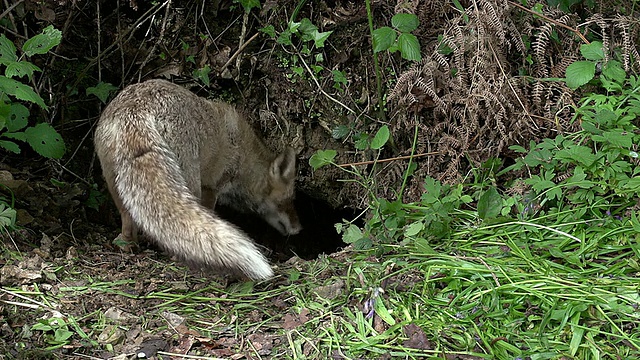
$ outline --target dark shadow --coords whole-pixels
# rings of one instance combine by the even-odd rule
[[[328,254],[336,251],[345,246],[341,239],[341,235],[336,232],[334,224],[340,222],[344,219],[353,219],[356,212],[351,209],[335,209],[325,202],[311,197],[303,193],[297,193],[295,203],[303,229],[298,235],[286,237],[282,235],[263,220],[254,214],[240,213],[224,206],[218,206],[215,210],[220,216],[240,227],[258,243],[270,249],[274,260],[283,261],[289,259],[293,254],[305,259],[312,259],[323,253]]]

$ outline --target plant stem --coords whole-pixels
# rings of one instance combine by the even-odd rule
[[[377,53],[375,52],[373,42],[373,16],[371,8],[371,0],[365,0],[368,20],[369,28],[371,36],[372,41],[371,43],[373,56],[376,84],[378,101],[379,111],[379,120],[385,121],[384,105],[381,80],[381,76]]]

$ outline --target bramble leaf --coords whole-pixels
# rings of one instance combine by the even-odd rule
[[[413,14],[400,13],[393,16],[391,22],[392,26],[398,30],[403,33],[408,33],[416,30],[419,25],[419,20],[417,16]]]
[[[375,29],[372,34],[373,46],[375,53],[383,51],[389,49],[396,39],[396,31],[389,27],[380,27],[382,28]]]
[[[566,78],[566,85],[572,89],[576,89],[581,86],[589,82],[595,75],[595,71],[596,63],[591,61],[576,61],[567,67],[565,74]]]
[[[407,60],[416,61],[421,61],[420,45],[418,40],[416,36],[412,34],[406,33],[402,33],[398,38],[398,46],[400,50],[402,57]]]
[[[581,45],[580,50],[581,54],[585,59],[595,61],[599,61],[604,59],[604,53],[602,49],[602,42],[596,41],[589,44],[585,44]]]

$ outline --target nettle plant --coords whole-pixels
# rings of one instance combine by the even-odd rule
[[[50,158],[61,158],[65,151],[65,147],[61,137],[50,124],[42,123],[28,127],[29,110],[22,102],[33,103],[47,111],[47,107],[42,98],[26,82],[31,82],[36,71],[42,70],[26,59],[36,54],[45,54],[61,42],[61,32],[49,26],[39,34],[27,40],[22,46],[19,53],[13,42],[7,38],[4,34],[0,35],[0,68],[4,66],[4,75],[0,75],[0,147],[16,154],[20,153],[20,147],[13,140],[18,140],[28,143],[38,154]]]
[[[569,87],[594,86],[596,90],[585,97],[577,108],[573,121],[580,121],[581,131],[568,135],[559,135],[553,139],[547,139],[537,144],[531,142],[529,150],[519,146],[511,146],[513,150],[525,154],[511,169],[527,167],[538,170],[535,175],[524,181],[533,189],[538,205],[552,200],[558,206],[567,205],[577,209],[575,213],[578,218],[587,211],[609,214],[619,214],[634,204],[640,194],[640,163],[638,145],[640,141],[640,128],[636,125],[640,110],[640,79],[633,75],[627,76],[619,61],[611,60],[606,62],[601,43],[595,42],[581,47],[582,55],[588,60],[575,62],[567,68],[565,81]],[[596,76],[596,68],[601,65],[601,75]]]

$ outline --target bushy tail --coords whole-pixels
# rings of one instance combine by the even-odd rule
[[[209,210],[203,207],[188,188],[175,156],[153,130],[147,129],[151,133],[137,134],[142,136],[149,135],[154,138],[150,147],[141,146],[136,149],[128,149],[131,153],[114,154],[118,167],[115,185],[123,201],[123,205],[130,213],[133,219],[145,232],[153,237],[164,248],[187,262],[212,268],[222,268],[236,272],[240,272],[252,279],[265,279],[272,276],[273,272],[266,259],[248,236],[231,224],[219,218]]]

